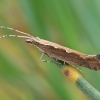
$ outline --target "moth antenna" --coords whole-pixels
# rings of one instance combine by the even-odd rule
[[[17,30],[10,27],[2,26],[0,26],[0,28],[3,28],[14,31],[19,33],[25,35],[32,37],[30,34]]]
[[[4,36],[0,36],[0,38],[10,37],[14,37],[23,38],[30,39],[32,37],[27,36],[15,35],[2,35]]]

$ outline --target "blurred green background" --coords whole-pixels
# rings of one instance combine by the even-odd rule
[[[34,36],[37,36],[43,39],[51,41],[65,46],[84,53],[91,54],[95,54],[100,53],[100,0],[0,0],[0,26],[8,26],[24,32],[26,32]],[[30,45],[25,42],[25,39],[8,37],[10,38],[4,38],[0,39],[0,100],[89,100],[70,80],[66,78],[56,65],[52,63],[48,63],[40,62],[39,57],[40,59],[41,52],[35,47]],[[84,73],[83,75],[96,89],[100,91],[100,71],[95,71],[87,69],[88,68],[79,67]],[[0,35],[15,34],[19,35],[16,32],[4,29],[0,29]],[[43,59],[48,59],[44,57]]]

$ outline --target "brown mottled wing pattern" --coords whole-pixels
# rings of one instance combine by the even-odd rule
[[[85,64],[84,68],[86,65],[87,68],[96,70],[100,70],[100,57],[98,57],[99,54],[95,55],[88,55],[85,60]]]
[[[28,43],[34,44],[36,46],[44,53],[50,57],[53,57],[68,63],[78,65],[83,66],[87,68],[96,70],[100,70],[100,55],[89,55],[76,51],[66,47],[60,45],[55,43],[51,42],[38,38],[32,37],[34,38],[31,38],[25,41]]]

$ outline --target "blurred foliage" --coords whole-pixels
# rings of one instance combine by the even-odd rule
[[[38,36],[39,37],[47,40],[52,41],[65,46],[76,50],[82,52],[89,54],[95,54],[100,53],[100,45],[99,47],[100,38],[99,40],[100,34],[100,1],[98,0],[43,0],[0,0],[0,25],[3,26],[8,26],[24,32],[26,32],[34,36]],[[41,55],[40,51],[33,46],[30,45],[26,43],[24,39],[14,38],[8,37],[10,38],[4,38],[0,39],[0,100],[88,100],[88,99],[81,91],[77,89],[75,85],[70,82],[63,74],[53,63],[44,63],[39,61],[40,55]],[[100,85],[99,87],[100,81],[100,75],[99,71],[93,71],[85,68],[79,67],[80,69],[84,71],[83,75],[96,89],[100,91]],[[0,29],[0,35],[13,34],[18,34],[18,33],[4,29]],[[44,57],[43,59],[49,59]]]

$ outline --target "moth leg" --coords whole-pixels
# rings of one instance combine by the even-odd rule
[[[69,64],[70,65],[73,67],[82,74],[84,74],[84,72],[80,69],[77,67],[73,65]]]
[[[43,60],[42,58],[44,54],[43,52],[40,57],[40,61],[43,62],[49,62],[51,61]]]
[[[65,65],[65,62],[53,57],[51,57],[52,62],[56,64],[59,68]]]
[[[78,67],[72,66],[82,74],[84,74],[84,72],[80,69]]]

